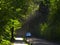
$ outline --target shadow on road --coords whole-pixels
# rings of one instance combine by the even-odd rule
[[[47,41],[47,40],[35,38],[27,38],[27,42],[28,40],[31,44],[32,42],[32,45],[60,45],[60,44],[59,44],[52,42]]]

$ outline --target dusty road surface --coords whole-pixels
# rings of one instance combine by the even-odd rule
[[[27,41],[30,41],[28,42],[33,44],[31,45],[60,45],[60,44],[52,42],[47,41],[43,39],[33,38],[27,38]],[[18,37],[18,39],[16,36],[15,40],[14,45],[29,45],[24,42],[22,37]]]
[[[14,45],[28,45],[28,44],[24,42],[22,37],[16,37],[14,43]]]

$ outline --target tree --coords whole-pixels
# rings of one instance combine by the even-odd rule
[[[11,30],[10,29],[13,26],[13,24],[11,24],[13,20],[14,21],[14,23],[16,23],[16,24],[14,24],[14,26],[15,28],[14,28],[16,30],[16,28],[18,28],[18,26],[15,26],[18,23],[18,24],[20,24],[20,25],[22,24],[21,22],[23,22],[24,20],[23,16],[25,16],[27,14],[28,8],[30,5],[31,0],[0,0],[0,43],[1,45],[5,45],[5,44],[2,44],[2,42],[6,42],[7,40],[10,40],[11,37],[10,35],[11,35]],[[3,40],[6,40],[6,41]],[[11,20],[12,20],[12,21]],[[17,23],[16,22],[17,22]],[[20,22],[20,23],[19,22]],[[6,44],[7,45],[7,44]]]

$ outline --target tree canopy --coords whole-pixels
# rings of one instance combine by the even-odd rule
[[[25,19],[25,17],[28,13],[26,12],[29,12],[29,7],[32,11],[31,7],[34,8],[30,5],[33,5],[30,3],[33,3],[32,0],[0,0],[0,45],[8,45],[8,43],[11,43],[9,41],[11,37],[11,30],[9,30],[13,27],[11,26],[14,26],[14,30],[19,29],[17,28],[21,28],[21,26]],[[31,11],[30,10],[30,12],[31,12]],[[14,23],[13,24],[13,22],[14,22]]]
[[[28,20],[31,14],[34,15],[36,14],[35,11],[39,11],[37,12],[41,13],[36,16],[38,19],[35,19],[34,21],[30,21],[31,23],[29,24],[33,25],[31,27],[35,29],[32,31],[35,31],[35,34],[39,36],[40,37],[41,37],[51,40],[55,40],[60,41],[60,0],[0,0],[0,45],[6,45],[10,44],[11,32],[10,28],[11,29],[14,25],[14,31],[22,27],[22,25],[26,22],[24,21]],[[33,16],[32,19],[33,20]],[[39,25],[38,23],[39,21]]]

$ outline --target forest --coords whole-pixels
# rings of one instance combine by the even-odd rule
[[[14,27],[14,33],[15,35],[15,31],[18,29],[22,28],[25,24],[29,24],[29,31],[30,29],[33,35],[38,37],[41,38],[42,38],[52,41],[60,42],[60,0],[0,0],[0,45],[9,45],[11,42],[11,28]]]

